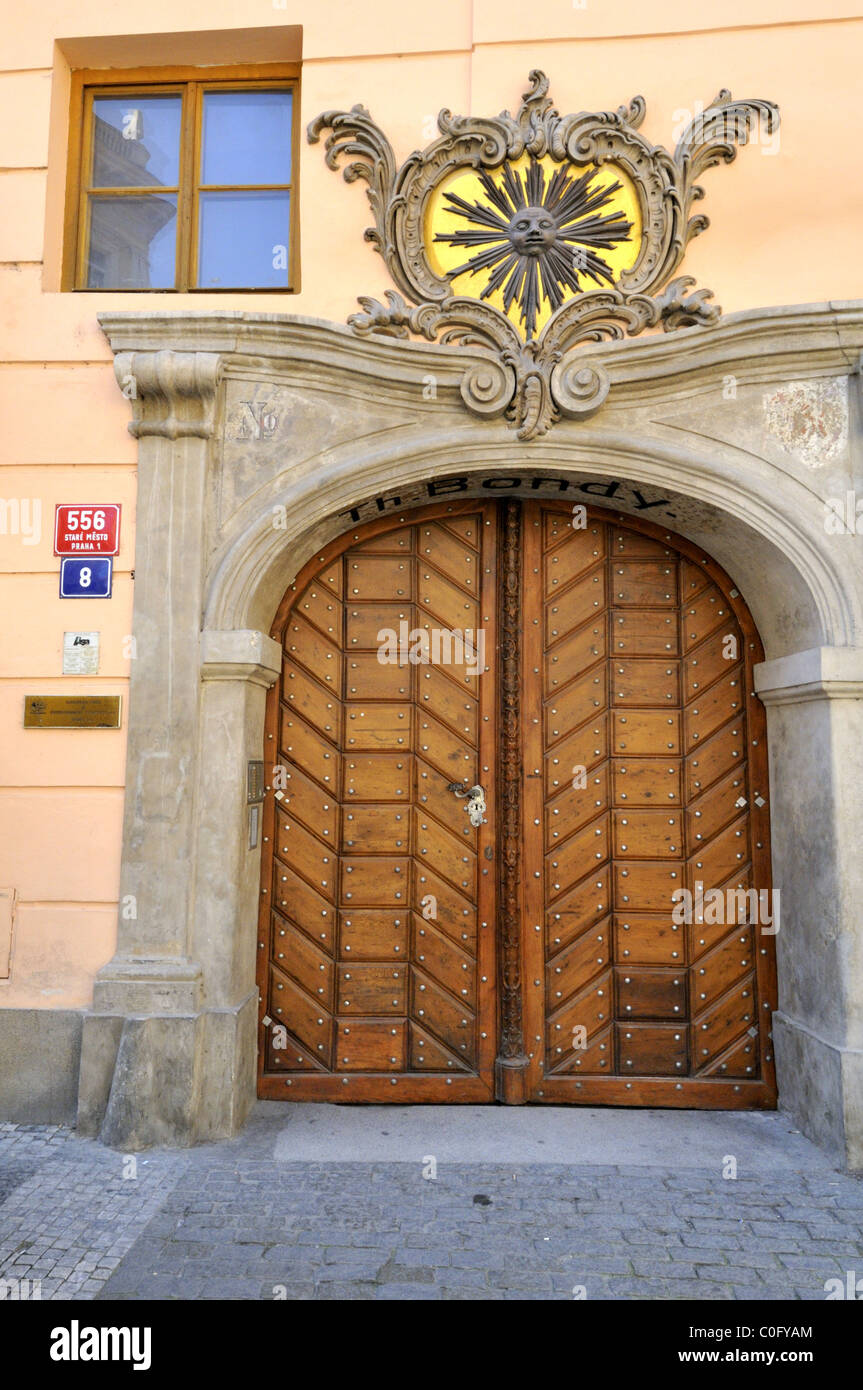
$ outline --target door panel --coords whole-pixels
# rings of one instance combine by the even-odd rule
[[[409,525],[382,522],[323,550],[293,584],[274,627],[286,650],[283,675],[268,714],[269,782],[275,792],[265,812],[260,954],[270,960],[262,981],[261,1095],[324,1100],[490,1100],[494,1051],[494,849],[496,534],[494,505],[473,503],[412,513]],[[449,783],[486,790],[486,824],[474,828]],[[476,630],[488,634],[488,668],[479,680]]]
[[[267,727],[269,797],[265,808],[260,931],[262,1096],[347,1101],[510,1101],[661,1106],[768,1107],[776,1102],[769,1017],[775,1004],[774,940],[751,917],[770,881],[764,717],[752,690],[752,667],[762,654],[748,611],[719,567],[689,544],[656,528],[592,508],[580,530],[567,503],[438,503],[361,528],[318,553],[286,595],[272,631],[285,647],[282,679],[270,699]],[[472,825],[463,791],[479,783],[485,794],[484,824]],[[684,918],[674,909],[683,889],[694,909]]]
[[[542,855],[545,869],[524,878],[525,1026],[529,1100],[662,1105],[770,1106],[775,1098],[769,1018],[774,1005],[773,938],[745,921],[743,892],[752,884],[769,887],[766,803],[754,801],[755,785],[765,787],[763,710],[751,695],[751,666],[761,653],[743,604],[733,605],[718,566],[652,527],[631,528],[594,511],[580,530],[563,504],[531,502],[523,510],[524,574],[544,579],[524,586],[524,707],[536,713],[525,725],[524,829],[526,869]],[[675,920],[674,909],[681,888],[692,894],[691,922]],[[721,890],[721,917],[708,900],[699,911],[698,891]]]

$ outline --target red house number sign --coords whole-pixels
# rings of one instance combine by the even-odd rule
[[[55,555],[72,555],[81,554],[115,556],[119,552],[120,504],[58,504],[56,508],[54,550]]]

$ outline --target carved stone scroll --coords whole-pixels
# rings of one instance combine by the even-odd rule
[[[364,234],[384,258],[399,292],[387,291],[388,304],[361,296],[361,310],[347,320],[358,334],[410,335],[488,347],[504,369],[504,376],[465,382],[461,393],[468,409],[485,417],[503,412],[524,441],[543,435],[560,416],[586,419],[603,405],[608,385],[602,373],[592,381],[555,366],[580,342],[618,339],[661,324],[665,330],[716,323],[721,312],[708,289],[693,290],[691,277],[674,277],[690,240],[709,225],[704,214],[690,216],[692,204],[705,196],[697,178],[712,165],[731,162],[759,120],[770,133],[780,121],[777,107],[764,99],[735,101],[725,89],[687,124],[673,152],[650,144],[639,131],[646,112],[642,96],[612,111],[559,115],[548,96],[548,77],[534,69],[518,112],[491,118],[461,117],[443,109],[438,118],[440,137],[398,166],[390,143],[363,106],[321,113],[307,128],[312,143],[327,129],[326,162],[334,170],[344,157],[344,179],[365,181],[375,223]],[[463,171],[476,171],[481,195],[472,202],[445,190],[449,210],[471,226],[430,235],[428,214],[445,180]],[[469,260],[442,273],[430,255],[430,241],[463,247]],[[632,242],[632,262],[616,273],[602,257],[609,248]],[[631,188],[639,211],[628,217],[610,201],[621,180]],[[546,299],[551,314],[537,334],[541,300]],[[453,281],[460,278],[468,286],[455,295]],[[500,294],[505,312],[488,300]]]

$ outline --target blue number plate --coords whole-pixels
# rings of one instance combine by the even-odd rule
[[[60,598],[110,598],[112,591],[112,579],[113,557],[85,557],[65,558],[61,560],[60,581]]]

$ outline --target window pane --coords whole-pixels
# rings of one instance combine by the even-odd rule
[[[90,196],[90,230],[87,263],[87,287],[117,289],[174,289],[175,281],[176,228],[176,195],[108,196]]]
[[[151,96],[132,95],[127,97],[94,97],[92,130],[93,152],[93,187],[161,186],[174,187],[178,185],[181,114],[182,99],[179,95]]]
[[[288,257],[290,216],[290,193],[273,191],[253,193],[201,193],[200,198],[199,223],[198,284],[200,288],[289,288]]]
[[[205,92],[202,131],[203,145],[201,183],[207,185],[287,184],[291,182],[292,95],[290,91],[252,91]]]

